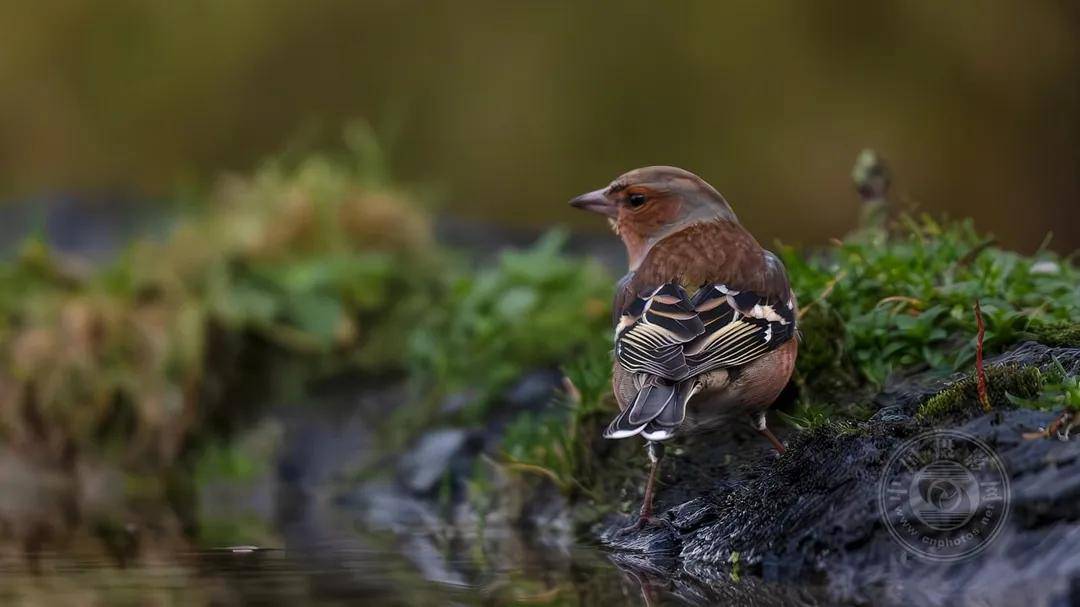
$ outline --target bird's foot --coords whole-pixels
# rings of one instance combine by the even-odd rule
[[[653,528],[664,529],[673,533],[677,533],[677,530],[672,522],[668,519],[649,515],[640,515],[635,523],[621,528],[614,532],[614,537],[621,538],[637,533],[647,528]]]

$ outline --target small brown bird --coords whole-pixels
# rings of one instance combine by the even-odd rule
[[[603,434],[612,440],[640,435],[646,440],[651,466],[639,519],[632,529],[653,522],[652,502],[655,477],[665,441],[679,434],[702,429],[735,411],[751,415],[755,429],[783,454],[784,446],[767,428],[764,414],[790,380],[797,353],[796,324],[797,307],[784,266],[774,254],[762,248],[739,221],[722,195],[698,176],[676,167],[654,166],[629,171],[604,188],[573,198],[572,206],[606,215],[627,248],[630,272],[619,281],[612,310],[616,344],[612,386],[621,411]]]

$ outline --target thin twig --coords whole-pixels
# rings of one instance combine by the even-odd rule
[[[901,302],[908,304],[918,309],[923,307],[924,303],[920,300],[916,298],[907,296],[895,295],[886,297],[878,301],[875,305],[875,307],[886,303]]]
[[[1041,428],[1036,432],[1026,432],[1021,435],[1026,440],[1031,440],[1043,438],[1049,438],[1056,435],[1063,440],[1068,440],[1071,429],[1077,422],[1076,417],[1073,413],[1067,410],[1063,410],[1058,414],[1046,428]]]
[[[971,265],[980,254],[987,249],[997,244],[997,238],[989,238],[976,246],[969,251],[960,259],[956,262],[955,267],[958,268],[963,268]]]

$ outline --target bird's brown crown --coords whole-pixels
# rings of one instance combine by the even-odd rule
[[[724,221],[738,224],[737,218],[724,198],[717,190],[695,174],[679,168],[667,166],[650,166],[629,171],[615,179],[609,186],[577,197],[569,203],[575,207],[600,213],[608,217],[617,234],[622,238],[629,254],[631,268],[636,268],[654,245],[661,240],[692,225],[709,222]]]

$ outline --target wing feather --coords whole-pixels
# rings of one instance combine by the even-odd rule
[[[794,335],[794,313],[790,296],[765,296],[749,291],[738,291],[721,284],[704,285],[690,299],[679,285],[665,284],[650,293],[631,302],[620,319],[616,337],[616,357],[625,370],[634,373],[645,373],[675,382],[716,369],[743,365],[783,344]]]

